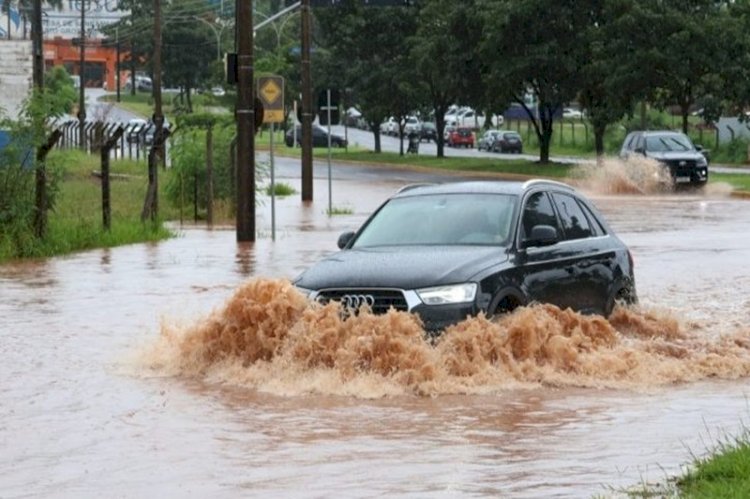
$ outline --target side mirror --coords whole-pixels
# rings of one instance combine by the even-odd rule
[[[557,243],[559,241],[557,231],[554,227],[547,225],[537,225],[532,228],[531,233],[525,240],[523,245],[524,247],[541,246],[549,246]]]
[[[704,150],[703,146],[699,144],[695,144],[695,147],[698,152],[702,152]]]
[[[634,149],[634,152],[640,154],[645,154],[645,152],[644,148],[640,147]]]
[[[344,233],[339,236],[337,243],[337,245],[339,249],[343,249],[348,246],[349,243],[351,242],[355,235],[355,232],[350,231]]]

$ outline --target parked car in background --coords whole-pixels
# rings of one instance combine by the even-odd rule
[[[703,186],[707,183],[709,174],[708,169],[709,162],[707,152],[700,146],[696,146],[683,132],[663,131],[637,131],[629,133],[624,140],[620,153],[620,157],[625,160],[637,155],[644,156],[656,160],[666,168],[674,184],[679,185],[688,184],[696,186]]]
[[[357,231],[343,233],[338,240],[339,251],[308,269],[293,282],[309,298],[322,303],[333,301],[341,303],[344,313],[357,313],[361,307],[368,307],[373,313],[383,314],[392,309],[419,314],[428,332],[438,333],[447,326],[481,313],[491,316],[509,312],[517,307],[536,302],[550,303],[559,307],[608,316],[618,302],[633,303],[637,301],[633,262],[628,248],[615,234],[591,202],[570,186],[554,181],[533,180],[525,182],[509,181],[461,182],[444,184],[407,186],[381,205]]]
[[[420,137],[420,141],[425,140],[428,142],[437,142],[437,130],[435,124],[432,122],[423,122],[419,132]]]
[[[139,143],[141,135],[145,130],[148,125],[148,121],[144,119],[138,118],[134,118],[129,120],[125,127],[125,131],[124,132],[128,143],[132,144]]]
[[[486,130],[478,140],[477,143],[477,149],[481,151],[484,150],[489,152],[497,137],[500,135],[501,131],[497,130]]]
[[[145,130],[142,134],[142,140],[145,145],[149,145],[153,144],[156,128],[153,122],[149,121],[146,126]],[[162,125],[168,136],[171,128],[170,122],[165,118]]]
[[[474,144],[474,137],[472,129],[467,127],[458,127],[450,132],[449,137],[448,135],[447,145],[451,147],[464,147],[473,148]]]
[[[385,121],[381,123],[380,128],[380,133],[385,135],[394,136],[398,135],[399,125],[398,120],[392,116]]]
[[[563,108],[562,115],[563,119],[575,119],[579,120],[583,118],[583,112],[577,109],[571,108],[567,107],[569,108]]]
[[[421,128],[421,122],[417,117],[411,116],[406,119],[404,126],[404,136],[408,136],[413,133],[418,133]],[[397,131],[398,133],[398,128]]]
[[[517,153],[519,154],[523,152],[523,142],[521,136],[517,131],[500,131],[500,132],[489,149],[493,152],[506,153]]]
[[[486,124],[488,119],[482,114],[477,112],[471,108],[465,108],[460,112],[459,112],[456,118],[457,125],[460,127],[466,127],[476,129],[481,129],[487,126],[501,126],[504,122],[504,117],[494,115],[489,117],[490,125]]]
[[[313,147],[328,147],[328,134],[327,130],[320,126],[314,124],[312,128],[313,134]],[[346,147],[347,143],[345,138],[335,134],[331,134],[331,147],[335,148]],[[290,128],[285,135],[285,143],[287,147],[291,147],[294,145],[295,135],[294,129]],[[302,131],[302,125],[296,125],[296,145],[301,147]]]

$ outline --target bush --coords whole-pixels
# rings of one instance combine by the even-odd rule
[[[711,161],[717,163],[728,163],[743,164],[748,162],[748,147],[750,147],[750,142],[746,139],[736,139],[726,144],[722,144],[717,148],[711,151]]]

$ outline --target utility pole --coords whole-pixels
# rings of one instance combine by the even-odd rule
[[[86,41],[85,24],[85,15],[86,5],[85,0],[80,0],[81,17],[80,34],[80,43],[79,48],[80,52],[79,67],[79,108],[78,112],[79,128],[79,147],[84,151],[86,147],[85,124],[86,115],[85,104],[85,45]]]
[[[121,53],[121,49],[119,39],[119,28],[116,28],[116,90],[116,101],[119,102],[121,101],[120,88],[121,81],[120,80],[120,69]]]
[[[312,108],[311,68],[310,59],[311,32],[310,21],[310,0],[301,0],[301,29],[302,39],[301,68],[302,90],[302,110],[301,165],[301,193],[302,201],[313,201],[313,193],[312,120],[313,122]]]
[[[154,112],[152,121],[155,128],[153,142],[148,155],[148,188],[141,216],[142,221],[150,220],[155,222],[158,212],[158,167],[157,163],[164,151],[163,121],[161,91],[161,46],[162,38],[161,15],[161,0],[153,0],[154,14],[153,37],[153,44],[154,50],[152,59],[153,69],[152,87],[154,102]]]
[[[44,75],[43,44],[41,0],[34,0],[33,5],[32,35],[33,37],[33,82],[35,89],[42,92],[44,84]],[[10,17],[10,10],[7,15]],[[7,8],[10,9],[10,3]]]
[[[252,0],[237,0],[236,23],[238,47],[237,65],[238,87],[236,113],[237,147],[237,206],[236,229],[238,242],[255,242],[255,150],[254,137],[255,117],[253,59],[253,25]]]
[[[34,223],[35,235],[40,238],[45,235],[47,223],[47,198],[46,169],[44,159],[45,155],[43,147],[40,143],[36,153],[35,176],[35,210]],[[44,71],[43,48],[42,17],[41,0],[33,0],[32,34],[33,56],[33,82],[35,94],[40,95],[44,92]],[[34,116],[34,124],[40,126],[43,122],[42,117]],[[10,18],[10,9],[8,14]]]

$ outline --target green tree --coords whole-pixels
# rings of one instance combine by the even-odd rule
[[[444,157],[444,137],[445,123],[444,116],[450,106],[458,101],[477,101],[476,89],[482,88],[476,78],[481,61],[476,58],[477,42],[473,34],[480,34],[481,30],[468,21],[474,19],[468,12],[475,8],[475,1],[457,2],[449,0],[433,0],[424,4],[419,13],[416,35],[409,39],[412,57],[415,62],[416,78],[420,80],[426,89],[426,94],[431,105],[437,131],[437,157]]]
[[[488,69],[488,90],[498,95],[506,95],[523,107],[534,128],[540,144],[540,163],[548,163],[554,116],[559,113],[565,103],[574,99],[581,86],[581,74],[579,70],[584,64],[586,52],[584,51],[586,24],[588,16],[584,15],[587,2],[562,2],[555,0],[528,0],[521,2],[510,0],[488,0],[483,3],[486,22],[483,52]],[[531,94],[537,104],[533,107],[527,103],[526,94]]]
[[[44,78],[45,92],[44,97],[47,108],[46,113],[49,116],[58,116],[70,112],[77,101],[78,97],[73,80],[63,66],[56,66],[49,70],[45,73]]]
[[[717,42],[721,48],[719,53],[722,57],[722,62],[718,74],[721,85],[720,89],[717,93],[725,103],[727,112],[744,120],[748,118],[743,112],[750,109],[750,35],[750,1],[741,0],[728,3]]]
[[[163,32],[163,68],[164,82],[169,86],[177,85],[186,99],[188,112],[192,112],[192,106],[191,93],[193,89],[203,86],[210,77],[212,64],[215,59],[215,40],[208,27],[190,16],[182,18],[174,18]]]
[[[720,70],[723,60],[724,47],[719,44],[726,20],[725,12],[722,7],[722,3],[711,0],[664,0],[657,2],[642,0],[653,13],[641,26],[643,30],[652,33],[652,41],[655,52],[650,66],[644,66],[656,77],[656,103],[660,105],[675,105],[679,107],[682,120],[682,129],[686,134],[688,127],[688,119],[691,108],[697,99],[714,91],[721,83],[715,76]]]
[[[317,58],[327,77],[318,77],[318,88],[333,86],[342,89],[352,89],[357,98],[357,103],[375,137],[375,151],[380,152],[380,124],[390,115],[404,114],[404,109],[411,111],[419,107],[419,102],[409,102],[414,96],[411,92],[414,75],[408,71],[409,46],[407,40],[416,28],[416,10],[408,7],[366,7],[354,0],[346,0],[335,8],[317,9],[316,14],[320,27],[321,45],[326,48],[326,56]]]

